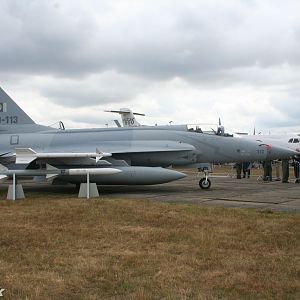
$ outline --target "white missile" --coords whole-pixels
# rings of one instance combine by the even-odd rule
[[[122,172],[122,170],[113,168],[87,168],[65,169],[59,169],[47,164],[47,169],[34,169],[16,170],[0,169],[0,180],[4,181],[10,176],[14,175],[19,176],[46,176],[47,180],[53,179],[58,176],[64,175],[77,176],[90,174],[88,175],[111,175],[116,174]]]
[[[46,179],[49,180],[54,178],[60,175],[69,175],[73,176],[88,175],[86,174],[93,175],[111,175],[116,174],[122,172],[121,170],[113,168],[84,168],[64,169],[59,169],[47,164],[46,166],[46,170],[48,173],[46,176]],[[52,172],[54,173],[49,173],[50,172],[48,171]]]
[[[113,155],[110,153],[105,153],[98,150],[100,149],[96,149],[96,152],[86,152],[80,153],[72,152],[54,152],[50,153],[44,152],[35,152],[33,149],[29,148],[16,148],[16,164],[28,164],[37,159],[42,159],[51,158],[49,159],[58,158],[96,158],[96,162],[97,162],[104,157],[108,157]]]

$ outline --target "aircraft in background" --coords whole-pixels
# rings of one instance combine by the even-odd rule
[[[248,133],[242,132],[237,132],[233,134],[230,134],[236,137],[240,137],[259,142],[260,143],[264,143],[273,145],[277,145],[277,146],[291,149],[295,151],[300,152],[300,134],[293,134],[295,133],[289,134],[268,134],[270,135],[257,134],[255,129],[254,127],[253,135],[249,135]],[[214,132],[219,135],[230,135],[229,133],[226,133],[224,126],[221,125],[221,120],[219,117],[219,124],[217,129],[218,130]]]
[[[37,124],[0,88],[0,163],[8,169],[0,171],[1,176],[7,176],[11,170],[20,170],[20,174],[24,172],[40,172],[38,176],[75,184],[86,182],[86,174],[90,175],[90,181],[99,184],[128,185],[164,183],[182,178],[186,175],[166,167],[181,166],[198,168],[199,164],[208,162],[215,163],[254,161],[261,161],[269,159],[285,158],[294,155],[294,151],[278,147],[268,147],[263,144],[234,137],[203,133],[198,126],[177,125],[167,126],[148,126],[86,129],[57,129]],[[209,188],[211,183],[207,176],[199,180],[200,188]],[[56,176],[47,176],[48,172]],[[72,171],[73,169],[82,171]]]
[[[263,135],[259,134],[261,135],[246,135],[242,137],[250,140],[254,140],[258,142],[265,143],[271,143],[272,145],[276,145],[294,150],[298,152],[300,152],[300,136],[297,134],[274,135],[270,134],[271,135]]]
[[[123,127],[137,127],[142,125],[136,120],[136,119],[134,115],[145,116],[145,114],[139,113],[135,113],[130,110],[131,109],[126,108],[122,108],[119,110],[105,110],[105,112],[117,113],[121,115]],[[122,127],[118,120],[114,120],[115,124],[116,122],[117,127]]]

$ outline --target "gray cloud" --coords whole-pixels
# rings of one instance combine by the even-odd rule
[[[37,87],[40,91],[41,95],[47,98],[54,103],[64,106],[70,107],[83,106],[91,106],[107,104],[120,104],[129,100],[134,97],[147,88],[147,82],[139,78],[127,76],[110,71],[99,74],[90,76],[80,79],[66,79],[54,80],[50,78],[42,83],[37,83]]]
[[[0,4],[0,24],[2,40],[0,46],[0,80],[6,85],[32,89],[38,92],[42,100],[66,107],[105,105],[133,105],[139,108],[152,109],[157,114],[178,112],[182,102],[196,108],[200,103],[203,114],[214,113],[211,108],[224,110],[215,113],[231,114],[222,103],[231,103],[230,108],[234,115],[239,114],[249,119],[261,110],[261,102],[265,110],[269,106],[272,116],[257,115],[256,120],[262,126],[296,124],[298,114],[300,67],[300,5],[299,1],[259,0],[197,1],[162,0],[158,2],[135,0],[88,1],[72,0],[57,1],[41,0],[3,0]],[[187,107],[188,115],[184,118],[189,118],[192,113]],[[247,108],[240,104],[247,100]],[[73,120],[81,118],[74,114]],[[243,92],[248,93],[244,99]]]
[[[7,71],[19,71],[27,73],[35,73],[50,74],[69,77],[86,75],[112,69],[125,73],[131,73],[150,78],[170,78],[178,76],[185,78],[201,78],[211,74],[218,75],[218,72],[231,69],[259,65],[263,68],[284,63],[299,64],[300,59],[299,46],[299,36],[300,20],[290,16],[294,9],[300,8],[296,1],[290,1],[290,6],[274,1],[265,1],[269,6],[260,2],[238,1],[227,1],[223,3],[214,0],[209,4],[204,1],[190,1],[186,4],[179,1],[162,1],[162,5],[154,5],[150,2],[124,1],[121,7],[125,12],[120,11],[120,2],[114,0],[108,9],[104,1],[87,1],[85,15],[72,7],[83,5],[81,1],[64,1],[62,5],[49,1],[3,1],[1,11],[1,27],[6,33],[7,39],[0,49],[0,61],[1,69]],[[126,7],[126,3],[131,5],[130,9]]]

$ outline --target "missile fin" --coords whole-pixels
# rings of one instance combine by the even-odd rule
[[[7,171],[8,169],[8,168],[1,164],[0,165],[0,171]]]
[[[49,181],[50,181],[56,178],[57,176],[58,178],[58,174],[47,174],[46,176],[46,180]]]
[[[0,175],[0,182],[5,182],[3,181],[7,180],[8,176],[4,175]]]
[[[97,147],[96,149],[96,155],[97,153],[96,159],[96,163],[100,162],[98,161],[100,160],[104,157],[109,157],[113,155],[111,153],[107,153],[100,151]]]
[[[57,178],[59,174],[47,174],[46,176],[46,180],[49,181],[50,181],[56,178],[56,176]],[[50,171],[51,169],[51,171],[55,170],[59,170],[59,169],[49,164],[46,164],[46,170]]]
[[[59,169],[49,164],[46,164],[46,170],[59,170]]]

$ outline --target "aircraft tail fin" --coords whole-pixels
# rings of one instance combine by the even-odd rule
[[[121,114],[122,122],[124,127],[137,127],[142,125],[136,120],[134,114],[138,114],[136,113],[134,113],[129,109],[124,108],[119,111],[123,112]]]
[[[107,110],[104,112],[108,112],[117,113],[121,115],[123,127],[137,127],[142,125],[136,120],[136,119],[134,115],[145,116],[145,114],[137,113],[131,111],[130,109],[126,108],[122,108],[119,110],[113,110],[109,111]],[[119,127],[120,123],[118,121],[117,126]]]
[[[35,122],[17,105],[7,94],[0,86],[0,126],[3,125],[16,125],[31,124],[35,124]]]

